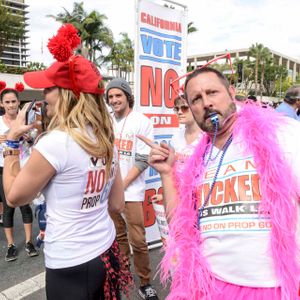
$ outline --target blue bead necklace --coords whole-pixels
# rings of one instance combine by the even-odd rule
[[[212,157],[213,147],[215,143],[216,138],[219,127],[219,122],[218,117],[216,113],[215,113],[211,115],[211,121],[214,126],[214,133],[210,149],[209,154],[206,160],[204,160],[204,166],[206,167],[210,161],[214,161],[219,155],[223,149],[219,149],[219,150],[215,156],[216,157]],[[207,153],[207,149],[209,144],[207,144],[207,146],[205,150],[205,154]]]
[[[223,147],[222,147],[214,158],[211,158],[212,154],[212,150],[215,142],[218,128],[218,118],[215,122],[212,120],[213,123],[215,128],[215,131],[212,143],[211,144],[211,148],[209,152],[208,158],[205,162],[205,157],[207,152],[208,146],[207,144],[207,146],[203,156],[204,165],[207,166],[208,162],[216,159],[221,151],[223,151],[218,164],[217,169],[214,176],[209,192],[206,197],[205,201],[204,202],[200,208],[198,213],[197,216],[197,228],[200,229],[200,220],[203,214],[204,209],[208,202],[211,195],[217,179],[221,166],[227,150],[229,147],[231,143],[233,138],[232,133],[229,137]],[[197,198],[195,201],[195,209],[197,209]]]

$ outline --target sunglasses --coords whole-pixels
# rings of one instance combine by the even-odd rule
[[[171,82],[171,86],[174,91],[180,98],[184,98],[184,82],[187,76],[188,76],[194,72],[196,70],[193,70],[175,79]],[[231,74],[230,82],[231,82],[234,76],[234,72],[233,65],[231,59],[230,53],[225,53],[227,54],[222,55],[211,60],[205,64],[197,68],[197,69],[201,69],[207,67],[212,64],[219,60],[224,59],[228,60],[230,66],[231,72],[230,76]]]
[[[174,112],[177,113],[178,113],[180,109],[182,112],[183,113],[184,113],[188,112],[189,108],[189,106],[184,105],[182,106],[175,106],[173,109]]]

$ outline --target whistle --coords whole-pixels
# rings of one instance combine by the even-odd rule
[[[219,122],[217,113],[213,113],[210,117],[211,121],[214,125],[217,125]]]

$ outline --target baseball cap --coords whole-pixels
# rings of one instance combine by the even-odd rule
[[[82,56],[78,55],[72,55],[67,62],[56,62],[51,65],[48,69],[42,71],[26,72],[24,75],[24,80],[29,87],[36,88],[47,88],[51,87],[56,86],[66,89],[73,90],[77,94],[81,92],[95,94],[104,94],[104,88],[99,88],[99,84],[102,79],[101,75],[97,68],[93,63]]]
[[[111,80],[106,87],[106,99],[108,98],[108,94],[109,90],[113,88],[117,88],[125,92],[130,96],[132,96],[132,91],[130,87],[128,82],[125,79],[121,78],[116,78],[112,80]]]

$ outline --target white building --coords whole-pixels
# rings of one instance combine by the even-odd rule
[[[231,58],[237,58],[241,59],[250,57],[249,52],[249,48],[245,48],[243,49],[229,50],[217,52],[213,52],[204,54],[200,54],[188,56],[187,62],[187,66],[190,67],[196,68],[217,57],[225,54],[230,53]],[[300,61],[296,59],[290,57],[273,50],[269,49],[274,60],[275,64],[287,66],[286,67],[292,79],[294,83],[295,79],[296,81],[296,76],[300,74]]]
[[[8,43],[0,57],[1,62],[7,66],[20,67],[26,67],[28,54],[27,55],[28,49],[28,44],[27,40],[28,36],[26,35],[28,31],[26,28],[29,25],[25,22],[29,19],[26,17],[28,5],[25,4],[25,0],[3,0],[2,5],[10,9],[13,14],[21,15],[24,17],[25,27],[25,34],[21,39],[8,41]]]

